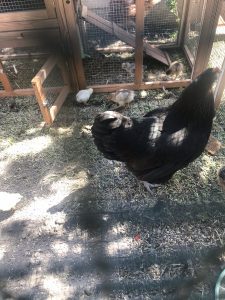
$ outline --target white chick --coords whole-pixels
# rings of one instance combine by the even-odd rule
[[[124,106],[132,102],[134,99],[135,94],[133,90],[123,89],[121,89],[115,92],[110,95],[110,100],[120,105],[118,106],[120,107]]]
[[[181,63],[177,61],[175,61],[171,63],[169,68],[166,70],[166,74],[169,75],[175,75],[175,77],[179,76],[183,71],[184,67],[185,66]]]
[[[76,100],[78,103],[87,104],[88,101],[93,92],[93,89],[91,88],[87,88],[89,89],[81,90],[76,94]]]

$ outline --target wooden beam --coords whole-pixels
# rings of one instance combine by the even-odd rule
[[[56,18],[55,6],[53,0],[44,0],[46,9],[47,11],[48,18]]]
[[[11,48],[23,47],[27,47],[41,45],[46,46],[44,47],[56,50],[55,49],[59,48],[60,42],[60,34],[58,29],[56,28],[57,29],[37,30],[18,31],[8,32],[4,32],[0,33],[0,48],[13,47]]]
[[[189,65],[191,68],[192,70],[194,63],[194,58],[192,54],[187,46],[188,45],[184,45],[184,46],[183,50],[188,61]]]
[[[46,102],[46,95],[43,88],[42,87],[42,83],[40,78],[38,77],[36,77],[35,80],[32,80],[32,83],[36,98],[38,103],[43,117],[45,122],[48,124],[51,124],[52,122],[51,116],[49,110],[49,109]]]
[[[135,84],[138,85],[142,83],[143,71],[143,47],[144,27],[144,4],[145,4],[144,0],[136,0],[136,29],[135,46],[136,44],[135,51]]]
[[[0,90],[0,98],[10,97],[29,96],[35,95],[35,90],[32,88],[27,88],[25,89],[15,89],[10,92],[8,92]],[[62,90],[63,86],[59,86],[61,87],[56,87],[46,88],[44,89],[46,93],[49,92],[55,93],[59,93]]]
[[[97,51],[105,53],[120,52],[131,52],[135,49],[133,47],[129,46],[120,46],[116,47],[108,47],[100,48],[102,47],[96,48],[96,52]]]
[[[223,2],[223,0],[218,0],[210,1],[212,0],[207,0],[203,21],[201,32],[199,40],[197,52],[195,60],[194,68],[193,69],[192,76],[193,80],[195,78],[206,69],[208,64],[212,48],[216,30]]]
[[[48,59],[39,71],[31,81],[32,83],[38,81],[41,83],[39,84],[43,84],[43,83],[46,79],[56,64],[58,59],[55,55],[50,56]]]
[[[70,90],[69,86],[64,86],[57,98],[53,105],[52,105],[50,109],[51,121],[53,122],[56,116],[60,110],[60,109],[67,97],[70,91]]]
[[[66,64],[63,60],[62,58],[59,58],[57,62],[57,64],[61,71],[61,76],[62,74],[64,84],[70,86],[70,79],[68,74],[68,70]]]
[[[7,92],[11,92],[13,90],[10,82],[7,75],[5,73],[1,73],[1,69],[0,72],[0,83],[1,81],[5,91]]]
[[[117,25],[113,22],[108,21],[96,14],[89,10],[86,6],[82,6],[82,17],[88,22],[107,32],[116,36],[121,40],[127,44],[135,48],[136,46],[135,41],[136,43],[135,36],[129,33]],[[165,55],[163,51],[145,42],[143,42],[143,48],[146,54],[152,57],[166,65],[170,65],[169,64]],[[143,6],[142,9],[140,10],[143,10]]]
[[[64,56],[64,60],[65,58],[68,67],[69,73],[69,77],[71,85],[75,91],[79,91],[79,86],[77,78],[77,71],[75,68],[75,64],[73,60],[73,56],[71,53],[70,40],[69,35],[66,18],[63,2],[59,0],[55,0],[56,12],[57,17],[59,25],[60,33],[62,44],[62,49]]]
[[[69,61],[70,69],[72,72],[73,88],[78,89],[76,88],[82,89],[86,87],[86,81],[84,71],[83,63],[81,55],[81,48],[79,36],[79,31],[77,23],[77,16],[73,1],[64,1],[62,4],[60,0],[55,0],[56,7],[57,11],[57,15],[61,13],[61,23],[60,21],[62,33],[66,33],[66,36],[62,36],[63,41],[65,41],[67,45],[66,44],[66,49],[64,49],[66,56]]]
[[[136,85],[133,83],[112,84],[104,85],[92,85],[88,87],[95,89],[94,90],[94,92],[98,93],[103,92],[112,92],[116,91],[120,89],[131,89],[135,90],[150,89],[160,89],[164,87],[167,88],[175,88],[184,87],[188,86],[191,82],[191,81],[192,80],[188,79],[187,80],[167,81],[166,81],[145,82],[138,85]]]
[[[49,52],[29,52],[29,50],[28,48],[27,50],[28,52],[24,53],[20,53],[6,54],[0,54],[0,59],[3,60],[20,59],[26,59],[31,57],[32,58],[37,58],[49,56]]]
[[[184,46],[184,42],[186,31],[187,33],[188,16],[189,9],[190,5],[190,1],[189,0],[185,0],[183,1],[182,14],[180,23],[180,27],[177,40],[177,44],[179,47],[183,47]]]
[[[225,58],[224,58],[222,67],[222,71],[219,78],[215,91],[215,108],[218,109],[221,102],[221,101],[225,87]]]
[[[46,20],[29,20],[25,21],[23,20],[12,22],[1,22],[0,20],[0,32],[21,31],[28,30],[39,29],[58,28],[59,26],[57,20],[58,19],[48,19]]]
[[[11,12],[1,13],[0,23],[3,22],[9,22],[9,23],[23,20],[24,21],[33,20],[48,19],[48,17],[46,9],[42,9],[40,10],[36,10],[17,12]]]

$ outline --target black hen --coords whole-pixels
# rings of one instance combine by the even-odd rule
[[[214,99],[212,90],[212,86],[218,76],[219,68],[210,68],[197,77],[188,87],[184,89],[177,101],[169,107],[156,109],[148,113],[143,117],[137,119],[126,117],[117,112],[111,111],[107,111],[98,115],[95,119],[92,129],[94,141],[99,151],[101,151],[106,158],[125,162],[129,170],[139,179],[153,184],[164,183],[171,178],[176,171],[183,168],[198,157],[203,151],[207,143],[211,131],[214,114]]]

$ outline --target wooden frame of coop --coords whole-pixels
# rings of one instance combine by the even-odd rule
[[[0,98],[3,97],[26,96],[35,95],[41,111],[44,120],[47,124],[51,124],[54,120],[60,109],[62,105],[66,99],[70,91],[70,83],[66,66],[62,57],[56,56],[55,55],[48,58],[45,63],[39,71],[31,81],[33,88],[13,89],[10,81],[7,74],[4,72],[4,68],[0,60],[0,81],[3,87],[3,90],[0,90]],[[45,87],[44,89],[43,85],[48,76],[55,66],[59,67],[63,80],[63,86]],[[58,93],[57,99],[55,101],[50,107],[46,96],[47,92]]]
[[[188,20],[190,20],[192,9],[189,0],[184,0],[182,9],[180,25],[178,36],[176,44],[168,45],[164,47],[175,48],[179,48],[183,50],[186,57],[192,70],[192,75],[190,79],[182,80],[143,82],[142,78],[143,66],[143,52],[150,53],[152,57],[157,58],[166,64],[170,64],[170,59],[165,50],[149,46],[143,41],[144,23],[144,0],[136,0],[136,34],[134,39],[117,25],[102,18],[93,13],[85,6],[80,4],[80,0],[70,1],[66,4],[61,4],[59,0],[55,0],[56,6],[56,11],[62,20],[58,23],[62,25],[61,32],[67,33],[69,43],[73,53],[72,58],[74,66],[73,70],[74,74],[73,78],[76,78],[74,85],[81,89],[88,87],[93,88],[95,92],[111,92],[122,88],[135,89],[156,89],[164,87],[169,88],[184,87],[188,85],[193,78],[194,78],[206,68],[212,48],[213,43],[213,39],[219,18],[223,0],[214,0],[216,1],[205,0],[202,8],[201,25],[201,30],[195,58],[185,44],[185,39],[188,29]],[[87,86],[84,68],[82,60],[78,22],[79,15],[87,21],[105,30],[106,32],[115,34],[119,38],[121,38],[131,46],[135,47],[135,74],[133,83],[108,84],[102,85],[91,85]]]
[[[59,57],[59,65],[61,68],[64,81],[64,85],[60,94],[61,100],[56,101],[57,107],[50,109],[45,105],[44,92],[42,85],[45,79],[39,71],[32,81],[33,88],[27,89],[19,89],[13,90],[2,65],[0,68],[0,80],[3,84],[4,90],[0,92],[0,97],[27,95],[35,94],[39,103],[43,117],[46,123],[52,123],[64,100],[69,92],[69,78],[74,91],[88,87],[92,87],[95,92],[111,92],[123,88],[133,89],[137,90],[142,89],[174,88],[187,86],[191,80],[204,70],[207,66],[212,48],[213,42],[218,21],[222,13],[221,11],[223,0],[203,0],[204,3],[201,12],[201,27],[195,58],[185,44],[185,40],[187,36],[189,27],[189,22],[193,9],[189,0],[184,0],[181,14],[179,31],[176,43],[162,47],[146,45],[143,39],[144,27],[144,0],[136,0],[136,21],[135,36],[131,37],[127,32],[120,27],[97,16],[85,7],[80,5],[80,0],[71,0],[65,1],[57,0],[51,1],[45,0],[45,9],[31,11],[13,12],[1,13],[0,26],[0,48],[13,47],[17,48],[24,47],[43,46],[46,40],[54,41],[57,46],[64,50],[66,64]],[[117,38],[122,38],[129,46],[135,48],[135,68],[134,81],[130,83],[126,83],[98,85],[93,85],[87,86],[81,52],[80,35],[78,23],[79,17],[85,18],[88,21],[101,26],[106,32],[116,34]],[[167,65],[170,63],[170,59],[166,52],[166,47],[171,48],[179,48],[183,50],[192,70],[192,74],[191,78],[184,80],[178,80],[146,82],[142,81],[143,67],[143,52],[149,53],[153,57],[162,61]],[[216,105],[218,106],[225,85],[223,71],[216,90]],[[45,64],[42,69],[47,67],[47,75],[49,72],[51,63],[56,62],[52,57]],[[43,54],[33,52],[31,55],[36,55]],[[22,56],[19,55],[13,55],[14,58]],[[4,56],[4,59],[10,58],[10,54],[8,58]],[[67,68],[69,72],[67,76]]]

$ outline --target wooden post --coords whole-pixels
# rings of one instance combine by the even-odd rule
[[[47,11],[48,18],[56,18],[56,15],[55,8],[53,0],[44,0],[46,9]]]
[[[60,69],[63,80],[65,85],[71,86],[70,85],[70,81],[67,70],[66,66],[62,58],[59,58],[57,64]]]
[[[182,14],[180,23],[180,27],[177,40],[177,44],[178,46],[183,48],[184,47],[184,43],[185,35],[187,31],[187,27],[188,21],[187,23],[188,18],[190,3],[190,1],[189,0],[185,0],[183,1]]]
[[[66,52],[66,56],[69,57],[69,62],[70,70],[72,77],[72,84],[74,89],[81,89],[86,87],[86,83],[83,64],[81,54],[81,50],[79,36],[79,31],[77,23],[77,15],[74,4],[74,0],[63,1],[59,0],[55,0],[56,10],[57,15],[60,20],[59,22],[62,39],[63,43],[66,43],[66,49],[64,49]]]
[[[221,100],[225,87],[225,57],[223,63],[222,67],[222,71],[218,82],[215,90],[215,107],[217,110],[220,104]]]
[[[196,78],[199,74],[205,70],[208,64],[213,44],[215,34],[223,2],[223,0],[207,0],[202,27],[199,40],[197,52],[195,60],[194,68],[192,74],[192,79]]]
[[[136,29],[135,48],[135,83],[137,86],[142,83],[143,79],[142,80],[143,74],[143,47],[144,27],[144,11],[145,9],[144,0],[136,0]]]
[[[0,82],[1,82],[3,86],[5,91],[8,92],[12,92],[13,90],[10,82],[7,75],[4,73],[3,66],[1,62],[1,59],[0,61]]]
[[[46,102],[46,96],[44,91],[42,87],[42,79],[36,76],[34,77],[36,78],[32,79],[32,83],[39,106],[41,110],[41,112],[43,116],[44,120],[47,124],[51,124],[52,123],[52,119],[50,114],[49,109]]]

